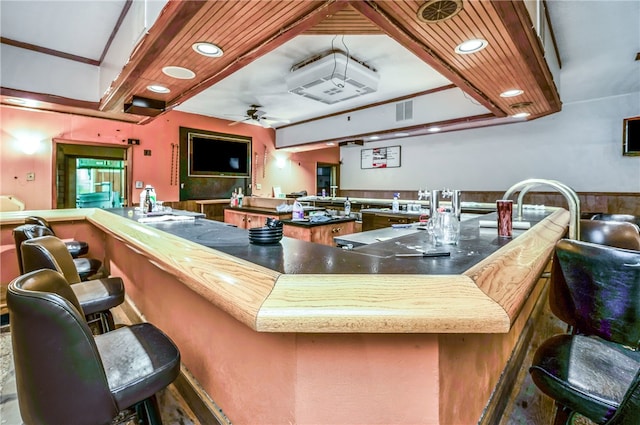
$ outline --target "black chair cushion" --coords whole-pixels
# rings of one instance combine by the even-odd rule
[[[70,285],[80,304],[81,305],[85,315],[104,312],[123,303],[125,291],[123,282],[120,277],[105,278],[86,281],[79,284]]]
[[[154,326],[148,323],[141,323],[111,331],[104,334],[95,336],[95,343],[102,359],[109,387],[119,408],[124,409],[143,399],[148,398],[174,381],[180,372],[180,354],[178,349],[164,333]]]
[[[88,243],[81,241],[64,241],[65,245],[67,249],[73,258],[77,258],[88,253],[89,249]]]
[[[80,280],[84,281],[89,279],[93,276],[98,274],[102,265],[101,261],[91,258],[83,258],[74,258],[73,261],[75,265],[78,274],[80,278]]]
[[[640,353],[626,348],[620,345],[608,342],[596,337],[590,337],[579,335],[557,335],[545,341],[536,351],[530,370],[531,377],[538,388],[544,393],[570,409],[577,412],[599,424],[603,424],[612,417],[620,405],[640,369]]]

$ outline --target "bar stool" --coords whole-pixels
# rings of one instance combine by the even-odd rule
[[[73,258],[77,258],[88,253],[89,248],[88,242],[72,240],[74,241],[64,241],[65,245],[69,251]],[[50,230],[53,236],[57,236],[54,231],[52,227],[48,221],[42,217],[36,216],[30,216],[25,219],[25,224],[34,224],[46,227]]]
[[[60,239],[54,236],[44,236],[24,241],[21,246],[21,253],[24,273],[40,269],[49,269],[58,271],[63,275],[77,298],[86,316],[87,322],[98,326],[97,333],[103,333],[115,329],[113,317],[110,309],[123,303],[125,292],[123,281],[120,277],[110,277],[85,281],[81,281],[73,263],[73,259]]]
[[[631,222],[615,221],[585,220],[584,218],[580,222],[580,240],[588,242],[611,246],[625,249],[640,250],[640,228]]]
[[[612,221],[629,222],[633,223],[638,226],[640,226],[640,217],[628,214],[613,214],[600,213],[594,214],[591,218],[591,220],[608,221]]]
[[[554,266],[549,294],[549,304],[553,313],[570,326],[572,334],[554,336],[543,342],[536,352],[530,370],[533,381],[541,391],[560,403],[555,420],[556,425],[568,423],[575,411],[599,424],[640,424],[640,277],[640,251],[629,250],[581,241],[561,240],[556,244]]]
[[[20,246],[25,240],[47,235],[51,236],[55,236],[53,232],[48,227],[36,224],[26,224],[17,227],[13,231],[13,235],[16,248],[16,252],[18,257],[18,263],[21,275],[24,272]],[[100,277],[100,270],[103,264],[99,260],[91,258],[73,258],[74,265],[81,280],[87,280],[95,276]],[[67,244],[65,244],[65,248],[71,253]]]
[[[10,329],[14,358],[16,383],[20,413],[25,424],[54,424],[77,425],[127,423],[137,416],[145,424],[162,424],[155,395],[174,381],[180,371],[180,352],[170,338],[152,324],[144,323],[120,328],[102,335],[93,336],[84,319],[82,308],[64,277],[57,271],[43,269],[21,275],[10,283],[7,290],[7,301],[10,317]]]

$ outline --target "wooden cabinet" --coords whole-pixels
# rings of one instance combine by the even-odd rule
[[[283,219],[287,219],[291,218],[291,214],[281,215],[283,214],[262,214],[238,210],[224,209],[224,222],[245,229],[265,226],[266,218]]]
[[[374,213],[362,212],[362,231],[366,231],[379,229],[389,227],[395,224],[406,224],[420,221],[419,220],[419,215],[412,215],[397,213],[386,213],[378,212]]]
[[[285,223],[284,228],[284,236],[295,238],[301,240],[317,243],[329,246],[336,246],[333,238],[336,236],[350,234],[355,232],[355,221],[343,221],[345,222],[329,223],[321,225],[306,226],[304,225],[294,225]]]

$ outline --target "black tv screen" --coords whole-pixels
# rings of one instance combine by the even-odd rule
[[[189,165],[189,176],[196,177],[250,177],[251,139],[238,139],[193,133],[189,133],[188,143]]]

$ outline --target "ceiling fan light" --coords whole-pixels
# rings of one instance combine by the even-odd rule
[[[150,91],[157,93],[169,93],[170,91],[170,89],[164,86],[160,85],[150,85],[146,88]]]
[[[524,93],[524,91],[520,89],[512,89],[504,91],[500,95],[500,97],[506,98],[510,97],[514,97],[520,95]]]
[[[222,49],[218,46],[212,43],[206,42],[197,42],[192,45],[193,50],[202,55],[209,57],[221,57],[224,53]]]
[[[471,39],[460,43],[455,49],[456,54],[468,54],[475,53],[483,49],[488,46],[488,42],[483,39]]]

